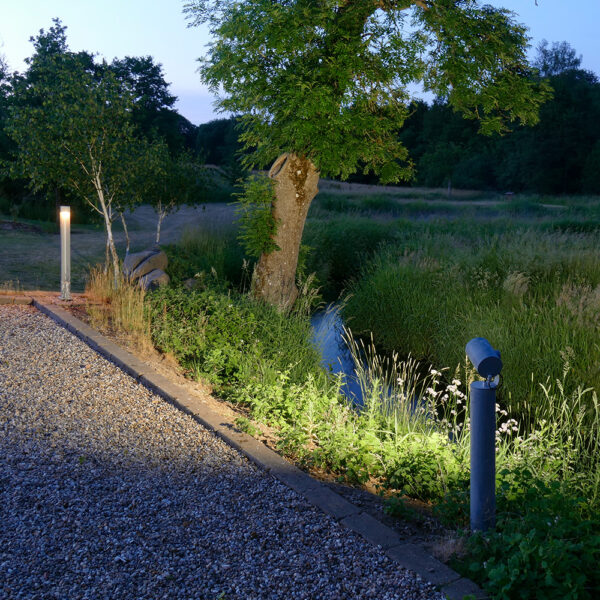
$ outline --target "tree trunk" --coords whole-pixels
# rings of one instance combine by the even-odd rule
[[[283,311],[290,310],[299,294],[296,285],[296,273],[299,251],[304,225],[310,204],[318,191],[319,172],[309,159],[286,153],[280,156],[271,167],[269,177],[275,181],[275,200],[273,206],[273,215],[278,227],[273,240],[279,249],[261,256],[254,270],[252,284],[253,296],[276,306]]]
[[[119,211],[119,213],[123,227],[126,241],[126,256],[128,256],[130,249],[130,238],[128,233],[128,229],[124,215],[123,211]]]
[[[162,203],[159,201],[157,209],[157,216],[158,214],[157,224],[156,237],[155,242],[158,247],[159,246],[162,221],[163,221],[166,215],[166,210],[167,209],[163,210]]]
[[[108,234],[106,235],[105,252],[105,259],[104,270],[104,274],[108,274],[109,264],[109,241]]]
[[[106,259],[108,264],[108,249],[112,257],[115,282],[115,287],[118,287],[118,276],[120,271],[118,255],[116,251],[112,229],[113,214],[112,207],[112,197],[109,196],[108,201],[106,200],[101,180],[101,172],[98,170],[94,172],[93,183],[96,191],[101,210],[100,211],[104,217],[107,236],[107,246],[108,246]]]
[[[117,254],[112,231],[112,226],[113,216],[111,203],[106,203],[104,197],[102,190],[97,190],[100,203],[105,221],[105,225],[107,236],[107,262],[108,260],[108,251],[110,250],[113,266],[115,281],[115,285],[117,287],[119,271],[120,273],[118,254]]]

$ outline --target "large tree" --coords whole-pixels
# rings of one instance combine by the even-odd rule
[[[274,215],[278,223],[275,239],[276,250],[260,257],[254,276],[254,295],[286,310],[296,298],[295,274],[301,237],[310,202],[317,192],[318,175],[346,177],[358,170],[375,172],[383,183],[411,178],[413,165],[397,134],[410,112],[413,85],[418,82],[471,119],[478,119],[483,133],[502,132],[511,120],[534,124],[545,90],[530,77],[526,54],[528,40],[525,28],[515,22],[510,12],[468,0],[190,0],[184,7],[193,24],[208,23],[214,40],[200,66],[201,78],[219,94],[218,108],[240,115],[244,126],[243,143],[254,152],[247,157],[248,166],[262,166],[276,159],[269,174],[275,181]]]

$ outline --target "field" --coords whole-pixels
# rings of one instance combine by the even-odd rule
[[[13,222],[10,217],[0,215],[0,285],[25,290],[58,290],[60,286],[60,238],[57,226],[51,223],[24,221]],[[105,235],[101,226],[85,225],[74,225],[72,229],[71,247],[72,259],[72,289],[76,292],[83,292],[90,267],[104,260],[105,244]],[[190,229],[210,223],[209,228],[219,227],[232,222],[234,208],[225,203],[208,203],[197,207],[185,207],[167,217],[161,228],[161,243],[173,243],[179,240],[186,229]],[[143,206],[126,217],[131,239],[131,252],[137,251],[153,246],[155,238],[156,216],[151,207]],[[114,226],[116,243],[120,256],[124,258],[125,236],[119,223],[115,222]]]

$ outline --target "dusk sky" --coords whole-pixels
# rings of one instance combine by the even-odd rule
[[[204,53],[208,37],[206,29],[197,28],[189,29],[182,13],[183,2],[176,0],[105,0],[101,2],[94,0],[0,0],[2,5],[0,24],[0,54],[4,55],[12,70],[23,71],[25,66],[22,60],[33,53],[29,38],[42,28],[49,29],[53,17],[59,17],[67,28],[67,36],[70,49],[93,51],[110,61],[115,57],[151,55],[163,65],[166,80],[171,83],[171,92],[179,97],[176,108],[193,123],[199,124],[216,117],[212,106],[213,98],[199,80],[196,59]],[[537,7],[534,0],[491,0],[492,5],[505,7],[517,13],[518,20],[529,27],[534,49],[543,38],[551,42],[568,41],[583,58],[583,67],[600,74],[600,38],[598,32],[600,21],[600,0],[581,0],[575,4],[564,0],[539,0]]]

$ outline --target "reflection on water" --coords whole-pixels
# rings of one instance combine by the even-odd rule
[[[356,376],[356,365],[344,337],[344,324],[337,305],[333,304],[328,306],[326,310],[320,311],[314,314],[311,319],[313,331],[313,342],[322,355],[321,364],[333,374],[343,373],[344,377],[344,383],[341,389],[342,393],[359,405],[363,405],[363,398],[362,391]]]
[[[376,353],[374,347],[366,347],[352,340],[352,336],[344,328],[339,305],[331,304],[325,310],[315,313],[311,319],[313,331],[313,342],[321,354],[321,364],[334,375],[343,374],[343,382],[340,391],[358,407],[364,407],[366,402],[377,402],[379,409],[389,414],[398,411],[414,416],[419,405],[423,406],[423,414],[429,414],[428,402],[423,393],[426,387],[433,381],[430,371],[423,372],[420,363],[408,357],[400,362],[395,354],[390,357],[382,357]],[[354,352],[349,349],[349,341],[352,345]],[[355,357],[359,357],[359,363],[355,362]]]

